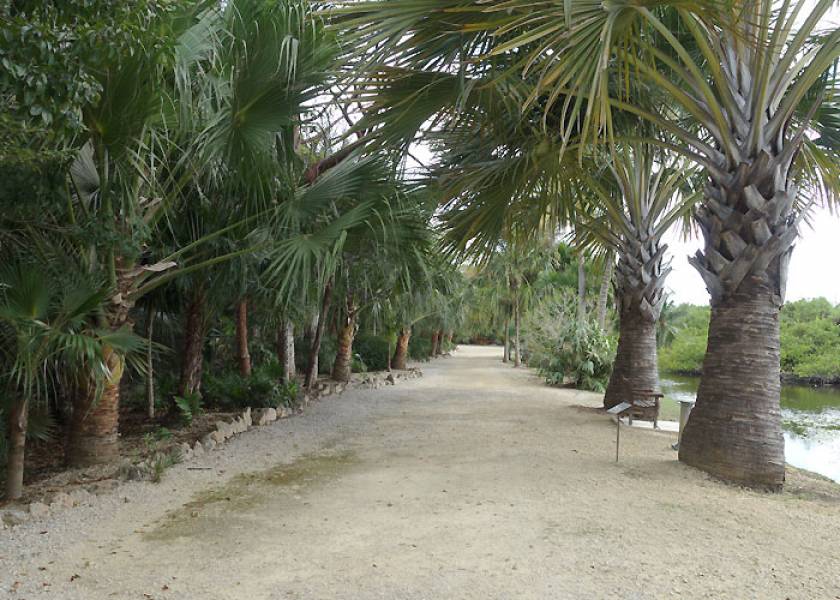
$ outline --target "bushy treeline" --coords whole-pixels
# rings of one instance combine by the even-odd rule
[[[464,340],[475,343],[504,345],[504,362],[523,363],[536,369],[548,384],[603,392],[608,381],[615,353],[616,336],[607,320],[609,305],[609,280],[604,284],[604,264],[588,259],[582,261],[568,244],[543,242],[521,247],[504,247],[480,270],[469,275],[468,309],[461,330]]]
[[[783,377],[815,382],[834,383],[840,382],[840,306],[834,306],[824,298],[787,302],[781,313],[781,365]],[[676,306],[671,306],[663,313],[660,331],[660,366],[663,371],[690,374],[699,374],[706,349],[710,308],[683,304]]]
[[[460,272],[436,251],[438,235],[430,223],[438,200],[406,175],[402,154],[375,142],[374,136],[347,134],[360,114],[347,115],[340,80],[350,61],[316,6],[303,0],[141,1],[68,0],[60,3],[22,2],[0,8],[4,24],[0,80],[0,412],[4,428],[0,450],[8,455],[6,497],[21,495],[27,440],[49,437],[57,441],[52,453],[74,467],[102,464],[119,459],[126,423],[151,427],[189,420],[203,409],[294,404],[302,388],[314,388],[320,373],[346,382],[354,371],[404,367],[408,357],[423,358],[444,351],[458,323]]]

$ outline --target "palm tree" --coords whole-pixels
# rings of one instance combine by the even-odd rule
[[[341,14],[359,42],[366,42],[391,64],[441,70],[453,66],[505,80],[523,76],[532,85],[523,106],[563,112],[556,130],[568,145],[577,136],[581,153],[598,135],[614,141],[613,109],[632,113],[672,138],[647,140],[686,157],[702,168],[709,182],[697,218],[706,246],[692,261],[706,282],[712,302],[709,342],[696,408],[680,446],[680,460],[727,480],[777,490],[784,482],[784,453],[779,404],[779,314],[784,298],[789,260],[804,211],[799,201],[819,191],[834,196],[840,187],[832,145],[836,135],[815,135],[835,112],[836,89],[831,70],[840,53],[840,30],[816,32],[833,1],[819,0],[814,5],[766,0],[687,3],[578,0],[564,2],[521,0],[439,0],[424,2],[391,0],[347,5]],[[461,97],[473,91],[464,86]]]
[[[103,76],[103,93],[98,103],[86,109],[89,141],[72,170],[81,207],[120,233],[95,246],[94,270],[104,269],[116,293],[104,319],[114,331],[128,324],[129,309],[146,293],[182,275],[275,246],[275,240],[265,236],[257,242],[240,245],[226,253],[207,256],[207,244],[227,234],[252,231],[259,218],[273,223],[278,201],[295,197],[297,159],[294,154],[294,131],[303,106],[323,87],[336,50],[333,39],[305,1],[285,0],[272,4],[242,0],[209,9],[190,21],[171,14],[172,23],[194,24],[178,38],[172,55],[165,52],[169,45],[140,49],[132,56],[120,57]],[[120,379],[114,376],[94,411],[91,398],[83,398],[76,413],[85,416],[71,432],[71,459],[78,464],[111,460],[116,456]],[[216,200],[215,213],[227,209],[233,220],[149,265],[140,253],[154,241],[152,236],[176,207],[195,201],[196,196]],[[113,354],[114,372],[121,372],[119,354]],[[194,300],[202,304],[200,287]]]
[[[7,430],[10,444],[7,460],[5,497],[9,500],[20,498],[23,489],[24,457],[30,407],[36,402],[47,399],[62,384],[73,385],[74,381],[66,376],[75,372],[85,372],[92,378],[81,383],[99,393],[105,393],[110,379],[116,376],[110,356],[115,351],[124,356],[139,349],[141,341],[124,330],[116,332],[91,326],[101,314],[108,297],[108,288],[91,282],[77,269],[58,269],[59,265],[72,267],[69,261],[53,256],[51,267],[46,269],[30,260],[25,263],[14,259],[0,274],[0,334],[4,370],[0,376],[5,385],[9,404],[3,408],[8,418]]]
[[[613,369],[604,399],[604,407],[610,408],[628,399],[629,390],[659,390],[656,338],[657,324],[665,297],[664,286],[670,267],[665,257],[667,248],[661,239],[676,220],[687,216],[697,198],[684,184],[691,173],[682,163],[668,164],[663,162],[664,154],[642,144],[620,148],[606,159],[608,165],[601,177],[590,175],[583,179],[580,230],[607,253],[619,256],[614,281],[616,303],[619,319],[619,340]]]
[[[361,313],[375,308],[394,293],[395,287],[410,288],[413,274],[424,270],[429,248],[428,214],[418,207],[416,199],[402,193],[395,181],[394,190],[390,198],[382,197],[386,203],[378,212],[378,219],[348,230],[335,280],[335,289],[344,300],[343,305],[338,307],[338,348],[332,372],[332,378],[339,381],[347,381],[351,375],[352,346]]]

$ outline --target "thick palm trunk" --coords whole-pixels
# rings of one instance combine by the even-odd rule
[[[662,265],[666,246],[649,237],[645,231],[639,231],[635,240],[624,239],[623,249],[615,275],[615,295],[619,318],[619,340],[613,369],[604,398],[604,407],[610,408],[631,398],[634,390],[659,390],[656,338],[656,328],[664,299],[664,284],[670,268]]]
[[[784,444],[779,403],[780,387],[779,306],[771,301],[772,290],[758,287],[727,299],[712,310],[707,348],[697,402],[681,440],[680,460],[727,480],[773,489],[779,488],[784,483]]]
[[[203,351],[205,336],[206,308],[206,294],[203,286],[197,286],[193,291],[189,306],[187,308],[186,317],[183,334],[183,345],[181,371],[178,393],[181,397],[200,392],[203,372]]]
[[[9,444],[7,458],[5,500],[14,500],[20,498],[23,492],[24,462],[26,436],[28,421],[28,411],[29,405],[28,401],[14,402],[9,412],[7,426],[7,432]]]
[[[319,357],[321,342],[325,329],[332,296],[332,279],[325,284],[318,321],[310,344],[305,381],[305,387],[310,390],[315,384],[317,380],[319,371]]]
[[[392,363],[392,368],[399,370],[405,370],[407,367],[408,349],[411,335],[411,327],[405,327],[401,329],[397,339],[396,347]]]
[[[100,377],[91,373],[81,377],[81,389],[76,390],[68,440],[66,458],[71,467],[82,467],[113,462],[120,456],[119,435],[120,387],[124,369],[124,358],[107,345],[103,350],[103,357],[109,375],[98,387],[95,383]],[[134,328],[129,316],[134,301],[130,291],[138,270],[135,264],[125,265],[121,257],[115,257],[114,262],[117,294],[112,297],[104,318],[107,328],[113,332]]]
[[[249,351],[248,320],[248,303],[246,298],[242,298],[237,302],[236,309],[236,345],[238,365],[240,374],[244,377],[250,377],[252,370],[251,359]]]
[[[283,319],[278,329],[278,358],[282,371],[282,381],[287,383],[293,380],[296,374],[295,361],[294,323],[288,319]]]
[[[605,257],[605,264],[599,294],[597,312],[597,322],[599,327],[602,331],[606,331],[606,323],[609,288],[612,282],[613,274],[615,265],[612,252]]]
[[[349,381],[352,371],[352,349],[356,326],[356,310],[354,307],[349,309],[344,321],[338,331],[337,347],[337,351],[332,373],[332,378],[337,381]]]
[[[67,458],[70,465],[74,467],[81,467],[107,463],[116,460],[119,456],[118,426],[119,418],[120,385],[124,366],[123,359],[109,348],[105,348],[105,360],[111,376],[98,388],[92,381],[77,395],[71,423],[71,433],[68,444]]]
[[[726,480],[763,489],[781,489],[785,476],[784,445],[781,427],[780,390],[779,317],[786,287],[787,269],[797,231],[792,208],[797,193],[788,180],[785,164],[773,167],[778,158],[763,154],[751,164],[742,163],[727,182],[714,181],[707,187],[705,205],[698,211],[697,219],[706,240],[705,249],[690,260],[702,276],[710,293],[712,308],[707,349],[695,408],[684,431],[680,447],[680,460]]]
[[[619,338],[614,365],[604,398],[604,408],[609,408],[631,399],[633,390],[658,390],[659,386],[656,339],[656,322],[644,316],[637,310],[621,311],[619,318]]]

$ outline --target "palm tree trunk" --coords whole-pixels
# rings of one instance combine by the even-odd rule
[[[82,467],[111,462],[119,458],[119,443],[118,438],[120,387],[124,366],[123,358],[106,346],[105,351],[105,361],[111,375],[98,390],[94,382],[89,382],[77,397],[73,412],[67,455],[70,466]]]
[[[708,342],[696,404],[682,437],[679,456],[681,461],[704,470],[715,476],[744,485],[771,490],[782,489],[785,477],[784,444],[781,426],[780,385],[779,317],[785,294],[788,266],[797,234],[797,220],[793,208],[797,192],[790,180],[789,160],[784,153],[794,150],[792,145],[773,157],[766,152],[750,163],[742,162],[726,179],[714,178],[706,188],[706,199],[695,216],[705,239],[705,249],[690,260],[703,278],[710,293],[712,306]]]
[[[7,457],[5,497],[6,501],[21,498],[23,491],[24,463],[29,404],[27,400],[12,403],[9,413],[7,425],[8,430],[7,434],[9,442]]]
[[[278,329],[278,358],[282,371],[282,382],[287,383],[293,380],[296,374],[295,365],[294,323],[289,319],[283,319]]]
[[[118,459],[120,454],[119,437],[120,387],[124,369],[124,357],[106,345],[103,350],[103,358],[109,374],[105,381],[98,386],[94,383],[100,378],[91,372],[80,377],[85,382],[75,395],[66,456],[70,467],[82,467],[113,462]],[[134,327],[129,318],[134,303],[131,291],[138,270],[136,264],[125,264],[121,257],[115,256],[113,262],[113,272],[118,293],[112,299],[102,321],[109,330],[115,332]]]
[[[191,299],[187,309],[183,335],[183,348],[180,380],[178,390],[178,396],[184,396],[200,392],[203,372],[203,354],[205,335],[206,309],[206,293],[202,284],[194,286]]]
[[[615,274],[615,296],[619,321],[619,340],[613,369],[604,398],[604,408],[610,408],[630,399],[635,390],[659,391],[656,336],[657,324],[664,301],[664,284],[671,267],[663,266],[663,257],[667,247],[648,235],[646,231],[639,231],[635,241],[625,241]]]
[[[634,390],[659,390],[656,338],[656,322],[645,316],[637,309],[621,310],[619,317],[619,340],[612,372],[604,398],[604,407],[609,408],[631,399]]]
[[[521,365],[521,350],[520,343],[521,345],[520,328],[520,312],[519,299],[517,295],[514,305],[514,342],[515,352],[514,367],[519,368]]]
[[[248,303],[246,298],[242,298],[237,302],[236,309],[236,342],[237,356],[240,374],[244,377],[250,377],[252,371],[251,358],[249,352],[248,325]]]
[[[348,299],[348,310],[344,320],[338,332],[337,345],[337,351],[332,373],[332,378],[337,381],[349,382],[352,371],[352,347],[355,334],[357,314],[355,306],[354,307]]]
[[[392,368],[399,370],[405,370],[407,366],[408,349],[411,335],[411,327],[403,327],[398,335],[396,347],[392,363]]]
[[[612,252],[609,252],[605,258],[605,264],[599,293],[597,313],[597,322],[599,327],[602,331],[606,331],[607,306],[609,293],[609,288],[611,284],[615,265]]]
[[[582,328],[584,326],[586,318],[586,284],[585,261],[583,254],[579,250],[578,255],[578,291],[577,314],[577,318],[578,326]]]
[[[155,419],[155,391],[153,349],[153,340],[154,324],[156,313],[153,302],[150,302],[147,308],[147,316],[145,336],[147,341],[146,356],[146,387],[147,415],[150,420]]]
[[[510,327],[510,319],[506,317],[504,324],[504,352],[502,362],[507,363],[509,362],[510,350],[510,337],[509,333]]]
[[[321,306],[315,333],[310,344],[305,381],[305,387],[310,390],[317,382],[319,370],[318,358],[331,302],[332,292],[332,279],[329,279],[325,286],[322,298]]]
[[[439,330],[435,329],[432,333],[431,342],[431,350],[430,357],[434,358],[438,355],[439,341]]]
[[[779,489],[784,481],[784,447],[779,400],[780,382],[779,307],[771,299],[771,290],[757,286],[752,292],[746,290],[713,308],[710,322],[708,344],[696,403],[680,443],[680,460],[724,479],[763,488]]]

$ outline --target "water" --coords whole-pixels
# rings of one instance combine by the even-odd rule
[[[815,472],[840,482],[840,388],[813,388],[805,386],[783,386],[781,399],[786,461],[793,466]],[[663,391],[666,395],[662,405],[662,420],[678,420],[679,409],[677,400],[695,399],[699,378],[673,375],[666,375],[661,382]]]

